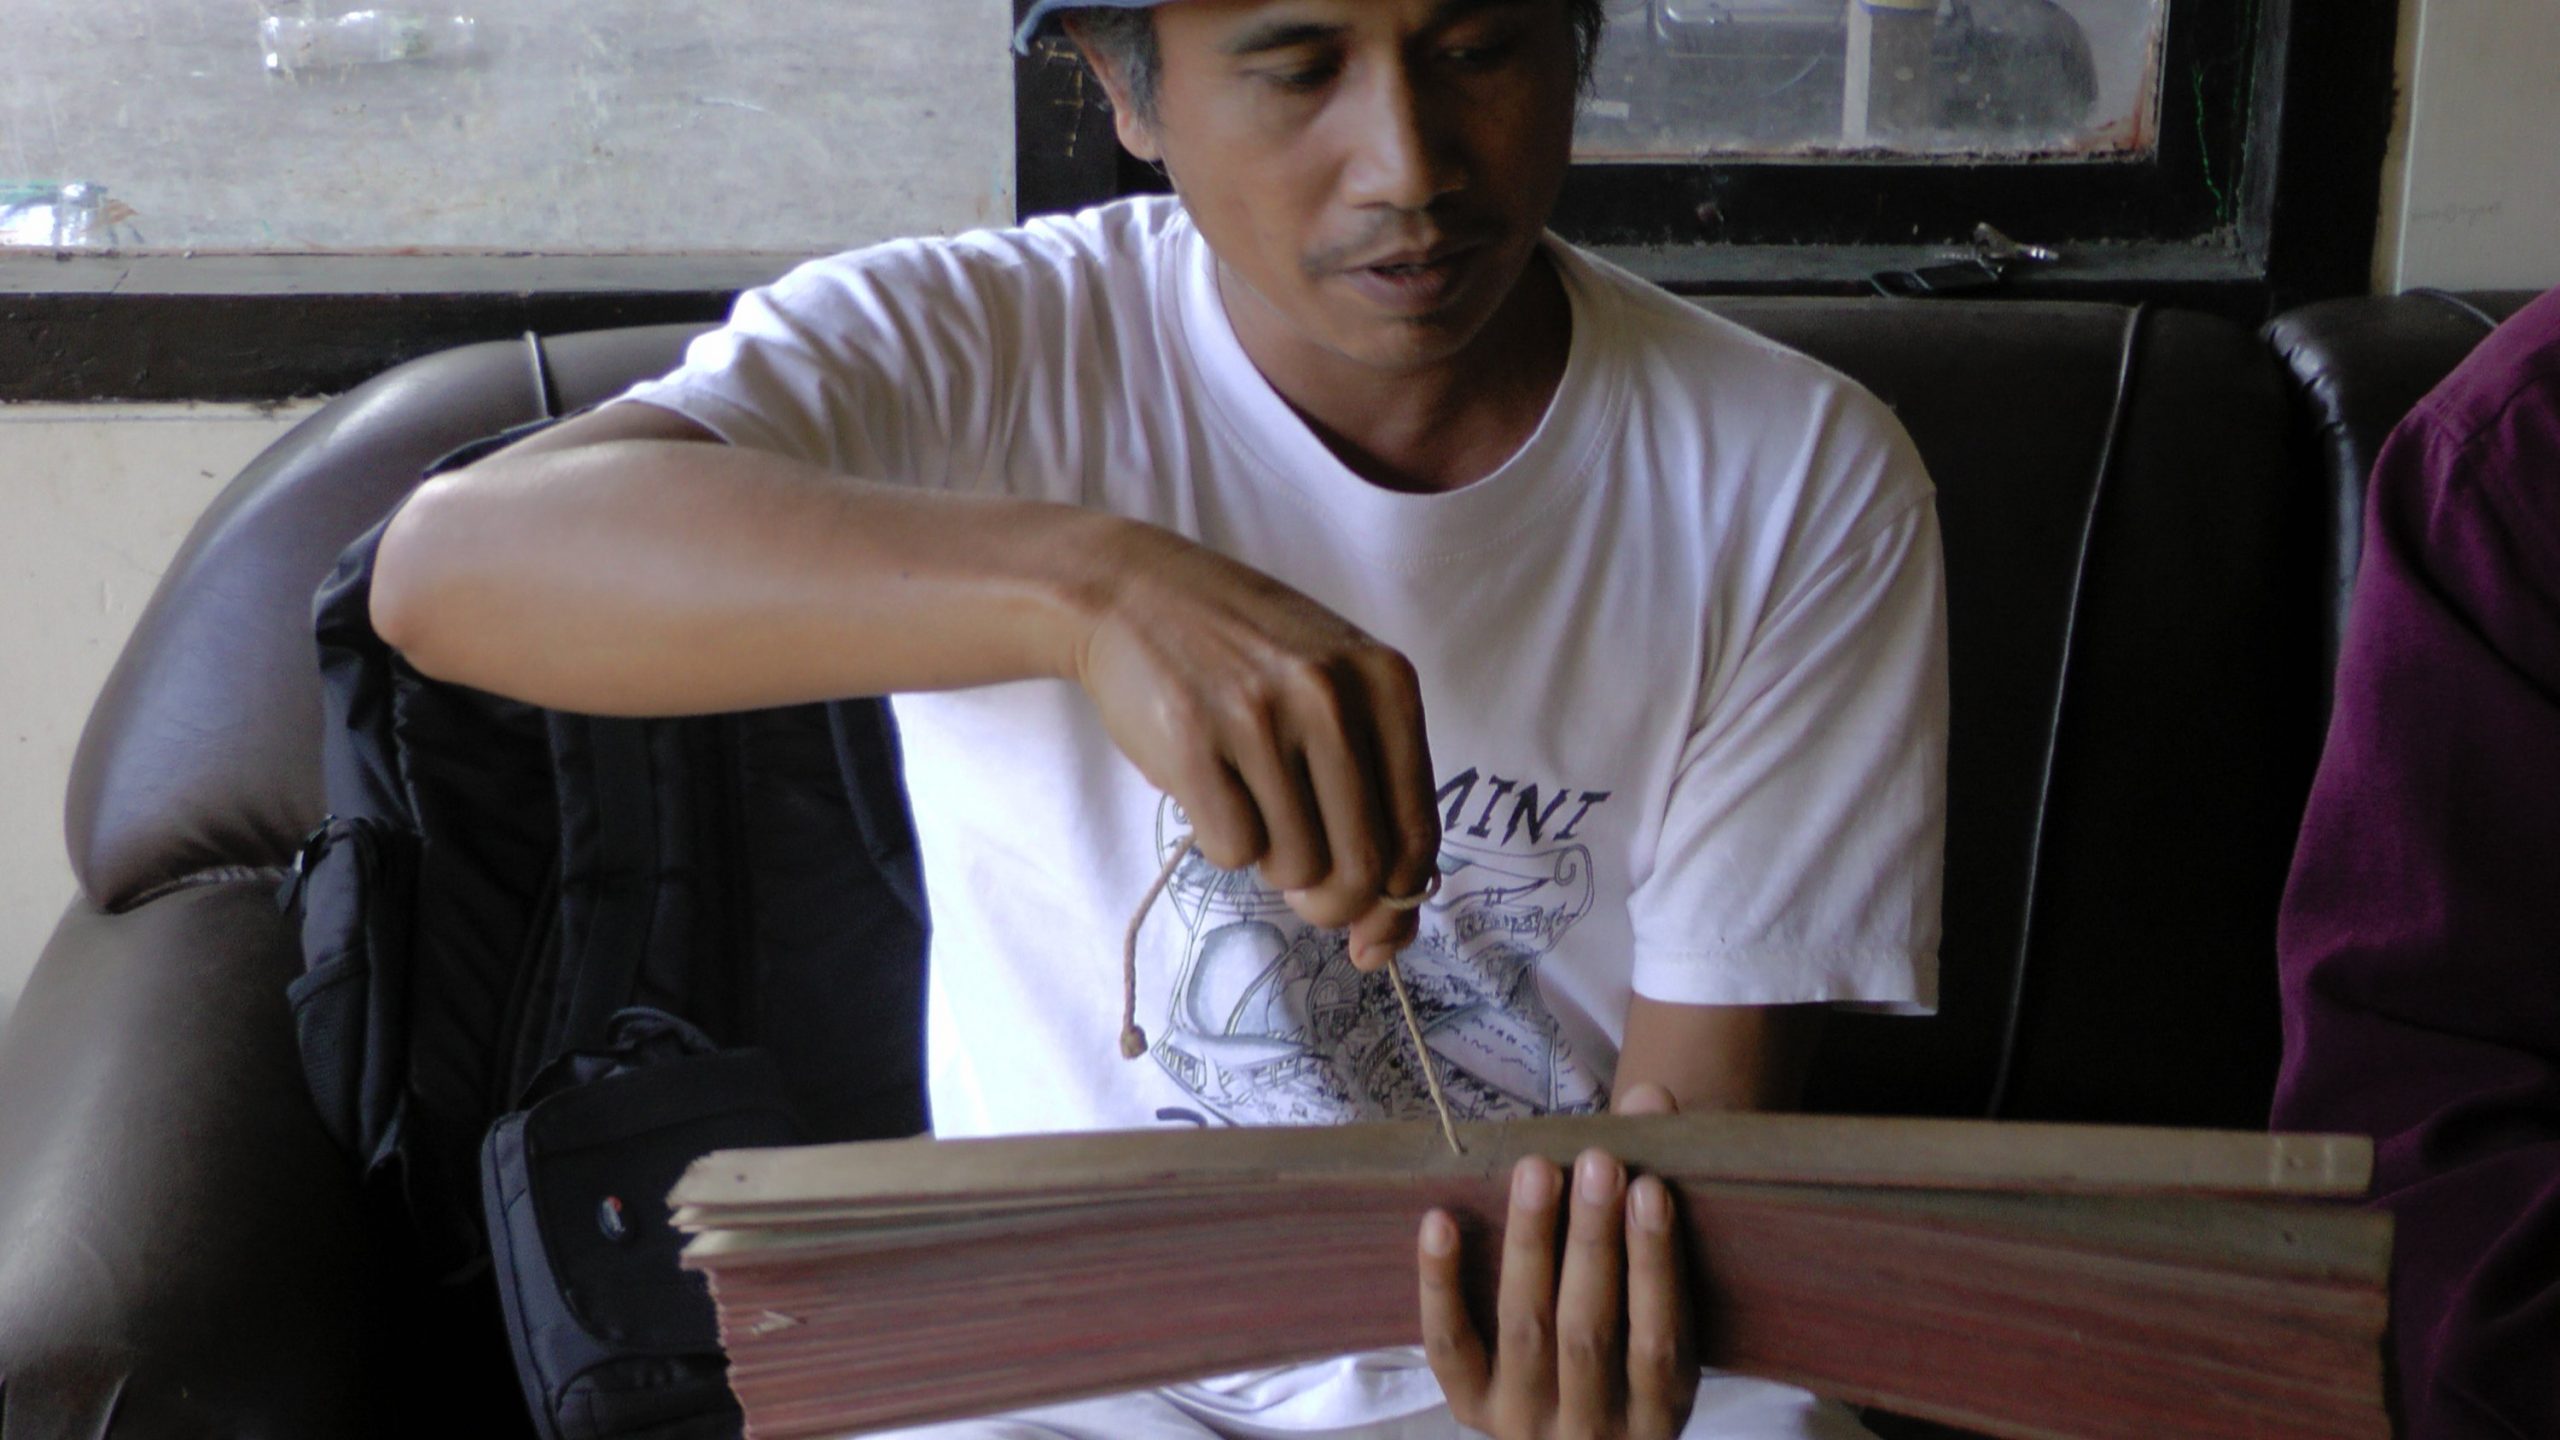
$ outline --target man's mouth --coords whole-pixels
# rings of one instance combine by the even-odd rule
[[[1462,282],[1480,250],[1478,246],[1454,244],[1421,251],[1408,251],[1351,268],[1342,273],[1362,294],[1386,308],[1402,313],[1423,313],[1443,306]]]
[[[1443,265],[1479,247],[1480,240],[1445,237],[1426,244],[1412,244],[1376,254],[1355,263],[1348,268],[1388,271],[1421,270]]]

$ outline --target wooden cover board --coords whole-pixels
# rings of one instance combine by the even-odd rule
[[[1413,1247],[1418,1216],[1436,1204],[1461,1217],[1479,1313],[1487,1316],[1509,1164],[1532,1151],[1562,1162],[1592,1143],[1673,1182],[1680,1197],[1706,1360],[1997,1435],[2089,1440],[2141,1437],[2388,1437],[2380,1380],[2388,1218],[2303,1198],[2360,1194],[2370,1169],[2370,1145],[2352,1138],[1816,1117],[1558,1118],[1462,1128],[1463,1157],[1423,1125],[1083,1135],[818,1147],[706,1156],[675,1191],[691,1266],[709,1273],[751,1435],[784,1440],[979,1413],[1416,1340]]]

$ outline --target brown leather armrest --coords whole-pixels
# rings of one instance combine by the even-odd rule
[[[362,1418],[361,1240],[350,1168],[322,1131],[303,1089],[283,988],[300,962],[267,883],[248,882],[185,890],[116,916],[76,904],[59,927],[0,1037],[0,1440],[117,1436],[340,1437],[368,1432]]]

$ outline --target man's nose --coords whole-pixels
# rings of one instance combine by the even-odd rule
[[[1466,185],[1462,148],[1456,141],[1450,98],[1435,96],[1417,82],[1408,66],[1400,63],[1373,66],[1352,98],[1346,118],[1351,149],[1345,177],[1347,197],[1353,204],[1419,211]]]

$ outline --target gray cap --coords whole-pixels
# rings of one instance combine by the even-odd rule
[[[1027,54],[1038,31],[1056,13],[1063,10],[1086,8],[1142,9],[1161,4],[1165,0],[1034,0],[1015,36],[1015,49]]]

